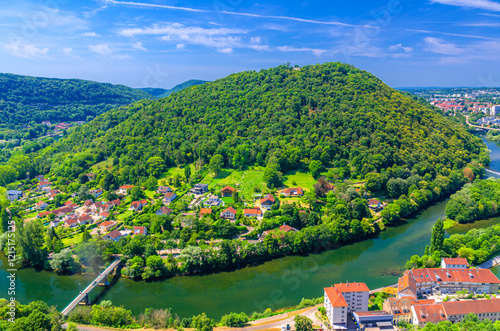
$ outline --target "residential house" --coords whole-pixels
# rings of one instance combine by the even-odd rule
[[[357,311],[368,311],[368,307],[369,289],[365,283],[340,283],[330,287],[324,288],[324,305],[327,317],[333,329],[345,329],[347,326],[347,314]]]
[[[441,268],[457,268],[466,269],[470,266],[466,258],[442,258],[441,261]]]
[[[402,322],[413,324],[413,314],[411,308],[414,305],[434,304],[436,300],[432,299],[426,299],[420,300],[404,297],[406,298],[388,298],[383,304],[383,310],[392,313],[393,317],[393,324],[397,325]]]
[[[245,217],[260,217],[262,216],[262,212],[261,209],[257,208],[250,208],[248,209],[244,209],[243,213]]]
[[[380,210],[382,207],[382,206],[381,202],[377,199],[370,199],[368,202],[369,208],[376,211]]]
[[[204,194],[204,193],[208,192],[208,184],[203,184],[199,183],[201,184],[195,184],[193,188],[191,190],[192,193],[198,195]]]
[[[275,197],[270,194],[268,194],[262,199],[260,201],[261,208],[266,210],[270,210],[275,201]]]
[[[78,226],[79,224],[78,219],[76,218],[68,218],[70,219],[66,219],[65,222],[64,226],[66,227],[73,228]]]
[[[84,203],[84,207],[90,208],[94,205],[94,201],[90,199],[86,200]]]
[[[23,192],[18,190],[10,190],[6,192],[7,196],[7,198],[11,201],[17,200],[23,196]]]
[[[49,200],[54,200],[55,196],[60,193],[62,193],[57,189],[50,189],[48,193]]]
[[[281,225],[278,230],[285,233],[290,232],[295,232],[298,230],[286,224]],[[260,240],[263,241],[266,236],[272,233],[274,233],[276,232],[275,228],[274,230],[270,230],[264,231],[260,237]]]
[[[173,211],[173,210],[165,206],[162,207],[156,211],[156,215],[170,215]]]
[[[172,202],[176,199],[177,196],[175,192],[169,192],[164,195],[163,202],[166,204],[168,204]]]
[[[36,209],[40,210],[44,209],[48,207],[48,204],[47,203],[43,201],[40,201],[36,203]]]
[[[78,218],[78,221],[80,225],[84,225],[93,223],[93,218],[91,216],[87,215],[83,215]]]
[[[212,214],[212,209],[210,208],[201,208],[199,213],[200,217],[205,217],[203,216],[208,215]]]
[[[37,214],[36,218],[42,218],[47,216],[53,212],[50,211],[44,211],[46,212],[41,212]]]
[[[290,197],[303,196],[304,194],[304,192],[302,188],[300,187],[296,187],[298,188],[287,188],[282,191],[281,194],[282,195],[286,197]]]
[[[103,190],[100,188],[92,190],[89,193],[95,197],[96,198],[97,198],[103,194]]]
[[[100,213],[99,216],[100,219],[105,220],[109,217],[110,213],[105,211],[104,211]]]
[[[120,241],[118,240],[122,237],[122,233],[116,229],[111,231],[104,236],[103,235],[103,239],[107,240]]]
[[[225,186],[225,187],[221,189],[222,198],[223,197],[232,197],[235,191],[235,189],[233,187],[229,186]]]
[[[232,207],[230,207],[221,212],[220,217],[225,219],[234,220],[235,220],[237,211]]]
[[[35,179],[39,180],[37,181],[41,181],[45,178],[44,177],[43,175],[38,175],[34,177],[36,178]]]
[[[59,224],[63,221],[58,220],[54,220],[49,222],[49,227],[55,227],[59,226]]]
[[[126,195],[128,190],[132,189],[135,186],[133,185],[123,185],[122,187],[121,185],[117,191],[117,194],[120,195]]]
[[[170,192],[172,192],[172,189],[168,186],[159,186],[157,190],[158,193],[163,194]]]
[[[207,200],[203,203],[210,206],[218,206],[224,203],[220,200],[218,196],[212,195],[213,196],[209,196]]]
[[[148,232],[147,233],[147,228],[143,226],[134,226],[133,231],[134,235],[139,234],[141,234],[146,236]]]
[[[454,293],[461,290],[467,290],[471,292],[484,294],[485,293],[498,293],[500,281],[489,269],[474,269],[452,268],[425,268],[421,269],[408,270],[398,281],[398,294],[403,289],[409,288],[415,297],[417,295],[437,293],[445,294]],[[408,294],[408,291],[403,291],[403,294]]]
[[[115,221],[105,221],[101,223],[100,223],[99,227],[101,231],[102,232],[109,232],[111,228],[115,227],[118,223]]]
[[[132,210],[138,212],[142,210],[148,203],[148,201],[146,200],[142,200],[140,201],[136,201],[132,202],[130,206],[130,210]]]

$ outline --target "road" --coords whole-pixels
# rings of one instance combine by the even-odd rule
[[[500,131],[500,129],[495,128],[481,127],[483,126],[474,125],[469,122],[469,117],[468,115],[464,117],[466,117],[466,122],[469,126],[478,128],[487,130],[491,130]]]

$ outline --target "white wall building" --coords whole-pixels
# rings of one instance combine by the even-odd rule
[[[341,283],[324,289],[325,295],[325,309],[331,325],[333,329],[345,329],[347,325],[347,314],[357,311],[368,311],[369,289],[365,283]]]

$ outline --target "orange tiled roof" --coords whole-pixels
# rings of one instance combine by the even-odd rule
[[[448,268],[426,268],[424,269],[414,269],[409,272],[414,278],[417,283],[433,281],[432,282],[442,281],[445,282],[461,282],[484,283],[496,283],[500,284],[500,280],[488,269],[470,269]]]
[[[469,264],[466,258],[443,258],[444,262],[448,265],[449,264],[462,265],[466,265],[468,266]]]
[[[335,288],[341,292],[356,292],[369,291],[369,289],[365,283],[342,283],[338,284],[334,284]]]
[[[334,287],[327,287],[329,288],[324,288],[325,292],[333,307],[348,307],[348,305],[343,296],[341,292],[340,292]]]
[[[430,305],[417,305],[413,306],[418,319],[422,323],[432,322],[435,323],[446,320],[446,315],[445,310],[442,304],[432,304]]]

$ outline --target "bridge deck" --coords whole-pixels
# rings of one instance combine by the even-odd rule
[[[82,291],[80,293],[71,303],[66,306],[61,313],[64,317],[70,312],[98,285],[111,271],[121,263],[121,260],[117,259],[100,274]]]

